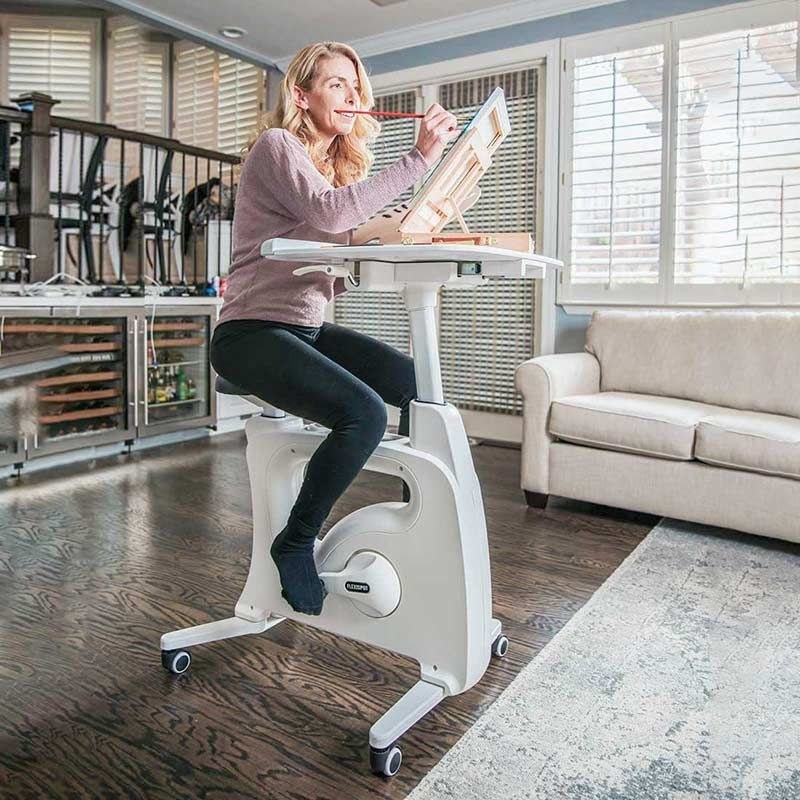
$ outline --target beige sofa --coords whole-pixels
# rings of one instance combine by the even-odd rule
[[[586,352],[533,358],[518,367],[515,380],[524,400],[521,480],[529,505],[544,507],[550,494],[725,527],[800,543],[800,311],[658,311],[612,311],[595,313],[587,333]]]

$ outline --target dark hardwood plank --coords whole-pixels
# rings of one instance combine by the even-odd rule
[[[260,637],[246,637],[195,648],[192,668],[185,676],[171,676],[159,665],[159,636],[168,630],[230,616],[247,574],[250,543],[250,500],[242,434],[232,434],[98,463],[27,476],[17,486],[10,482],[0,496],[0,603],[3,609],[0,654],[0,796],[8,798],[267,798],[403,798],[627,556],[658,520],[644,515],[551,498],[546,509],[529,508],[519,487],[519,450],[486,445],[472,448],[482,485],[489,529],[495,611],[512,643],[507,658],[493,661],[481,682],[465,694],[446,700],[403,738],[404,765],[389,782],[369,774],[366,741],[370,725],[418,679],[418,666],[411,660],[288,621]],[[401,498],[399,480],[364,472],[337,504],[327,526],[363,504]]]

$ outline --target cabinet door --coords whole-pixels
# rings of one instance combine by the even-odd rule
[[[42,353],[41,368],[29,376],[29,414],[21,420],[28,458],[69,450],[121,441],[131,435],[132,427],[128,402],[128,320],[124,315],[90,311],[86,316],[76,316],[75,309],[63,312],[59,309],[56,315],[19,315],[5,319],[3,326],[3,347],[5,353]]]
[[[140,320],[142,335],[141,349],[143,360],[140,401],[139,426],[140,435],[149,435],[215,424],[215,394],[211,385],[211,371],[209,361],[209,347],[213,311],[201,312],[189,308],[160,310],[154,315],[144,315]]]

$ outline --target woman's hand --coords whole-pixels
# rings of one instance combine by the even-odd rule
[[[416,146],[420,151],[429,167],[436,163],[443,153],[445,146],[459,135],[457,120],[453,114],[447,111],[440,104],[433,104],[428,110],[422,120]]]

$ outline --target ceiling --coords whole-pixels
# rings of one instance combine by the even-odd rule
[[[456,36],[616,1],[612,0],[438,0],[404,0],[382,7],[367,0],[225,0],[85,0],[85,4],[135,16],[185,37],[223,46],[230,52],[283,69],[296,50],[311,42],[325,40],[343,41],[352,44],[363,57]],[[226,39],[219,34],[220,29],[227,26],[241,27],[248,32],[239,40]]]

